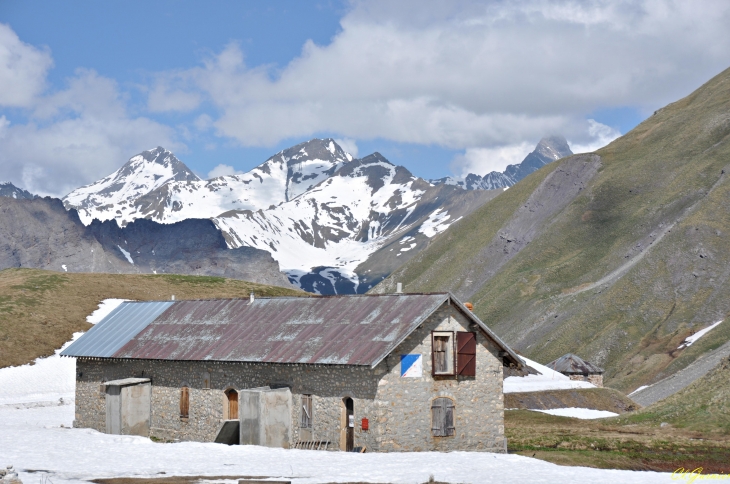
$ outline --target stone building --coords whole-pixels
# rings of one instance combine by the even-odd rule
[[[61,353],[76,358],[76,409],[74,426],[92,428],[102,432],[139,434],[166,441],[202,441],[335,450],[397,451],[470,450],[505,452],[502,381],[504,367],[521,368],[524,362],[452,294],[438,293],[288,298],[138,302],[125,302]]]
[[[591,363],[586,361],[574,354],[569,353],[545,365],[551,369],[567,376],[572,380],[586,381],[598,387],[603,387],[603,369]]]

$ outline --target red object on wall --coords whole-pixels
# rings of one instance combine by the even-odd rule
[[[363,431],[368,431],[369,429],[369,421],[367,418],[363,418],[361,423],[361,427]]]

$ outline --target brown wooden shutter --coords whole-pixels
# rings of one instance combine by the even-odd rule
[[[457,332],[457,374],[465,376],[476,376],[476,333],[470,332]]]
[[[180,418],[189,418],[189,387],[182,387],[180,395]]]

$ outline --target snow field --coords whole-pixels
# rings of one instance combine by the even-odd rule
[[[535,411],[557,416],[570,417],[581,419],[595,419],[613,417],[618,415],[617,413],[606,411],[591,409],[572,407],[567,408],[549,409],[546,410],[540,409],[530,409],[531,411]]]
[[[541,373],[540,375],[529,375],[525,377],[508,377],[504,379],[504,384],[503,389],[504,393],[510,393],[540,391],[569,389],[590,388],[597,388],[589,382],[570,380],[569,377],[522,356],[520,356],[525,362],[529,366]]]
[[[254,446],[227,446],[219,444],[189,442],[169,444],[155,443],[146,438],[103,434],[89,429],[69,429],[73,419],[73,405],[27,409],[0,408],[0,454],[4,465],[13,464],[26,484],[36,482],[40,476],[27,470],[43,470],[54,484],[87,482],[91,479],[117,477],[164,477],[175,475],[245,476],[289,477],[295,484],[333,482],[424,483],[432,474],[437,481],[469,483],[557,483],[636,484],[672,482],[670,474],[597,469],[560,466],[522,456],[473,452],[360,454],[333,452],[276,449]]]

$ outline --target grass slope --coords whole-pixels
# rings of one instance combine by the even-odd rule
[[[285,288],[257,284],[244,281],[204,276],[110,274],[58,273],[32,269],[7,269],[0,272],[0,368],[25,364],[39,357],[50,355],[72,337],[73,332],[86,331],[91,325],[84,319],[96,309],[100,301],[109,298],[119,298],[135,300],[169,300],[172,294],[178,299],[247,297],[252,290],[259,296],[307,295],[302,292]]]
[[[455,290],[475,304],[475,313],[518,350],[537,361],[548,362],[570,351],[606,367],[606,384],[626,392],[659,379],[681,369],[709,349],[730,340],[730,323],[724,323],[687,349],[676,350],[685,336],[729,315],[730,304],[730,68],[687,97],[660,110],[629,133],[597,152],[602,161],[598,172],[563,210],[539,227],[537,235],[485,283],[466,291],[457,285],[460,273],[490,265],[478,255],[549,175],[569,163],[571,158],[559,160],[531,175],[437,237],[428,248],[384,281],[385,285],[403,282],[407,291]]]
[[[702,466],[704,474],[730,472],[730,465],[727,458],[730,453],[730,439],[725,435],[707,436],[694,431],[667,426],[663,427],[624,422],[623,417],[594,420],[584,420],[554,416],[526,410],[505,411],[505,429],[509,452],[536,458],[562,465],[615,469],[646,470],[673,472],[681,467],[692,470]]]

